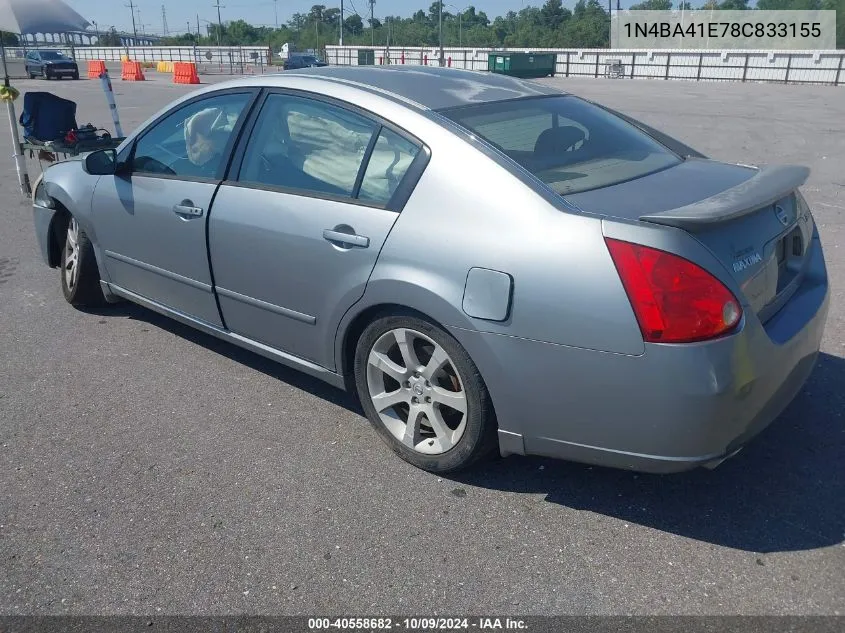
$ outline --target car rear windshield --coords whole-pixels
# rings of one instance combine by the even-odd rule
[[[67,58],[63,54],[56,52],[48,51],[44,51],[40,53],[41,58],[45,60],[63,60]]]
[[[573,194],[625,182],[668,168],[681,162],[681,158],[634,126],[601,108],[573,96],[560,96],[519,99],[447,109],[441,113],[491,144],[538,177],[560,194]]]

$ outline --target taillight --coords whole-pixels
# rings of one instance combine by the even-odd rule
[[[649,342],[678,343],[701,341],[720,336],[735,327],[741,319],[742,311],[736,297],[715,277],[699,266],[683,258],[664,251],[610,238],[604,238],[633,308],[645,341]]]

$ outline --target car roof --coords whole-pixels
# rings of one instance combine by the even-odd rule
[[[439,110],[466,105],[549,95],[561,95],[561,91],[550,86],[493,73],[414,65],[392,65],[388,66],[329,66],[285,71],[285,75],[305,75],[330,81],[351,84],[362,90],[383,95],[387,93],[406,102],[410,100],[428,109]]]

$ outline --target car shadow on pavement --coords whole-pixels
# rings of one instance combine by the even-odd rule
[[[514,492],[546,494],[546,501],[579,510],[607,515],[632,523],[722,546],[759,553],[805,550],[837,545],[845,539],[845,362],[843,358],[821,353],[814,372],[805,387],[783,414],[738,454],[714,470],[701,469],[674,475],[648,475],[539,458],[510,458],[485,464],[453,479],[468,485]]]
[[[761,553],[805,550],[837,545],[845,540],[845,359],[822,353],[809,382],[784,413],[741,452],[714,470],[699,469],[681,474],[649,475],[535,457],[514,457],[490,460],[448,478],[469,486],[518,493],[545,494],[548,503],[610,516],[635,524],[726,547]],[[364,415],[355,397],[312,377],[136,305],[123,302],[95,312],[100,315],[144,321],[357,414]]]
[[[318,379],[224,340],[220,339],[138,305],[127,302],[121,302],[93,310],[83,310],[89,313],[107,317],[118,318],[122,317],[144,322],[169,332],[262,373],[359,415],[364,415],[357,398]]]

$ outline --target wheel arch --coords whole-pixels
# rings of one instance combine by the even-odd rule
[[[96,183],[80,178],[77,169],[82,172],[78,160],[70,160],[53,165],[46,171],[42,182],[47,195],[56,203],[56,211],[50,225],[48,247],[49,265],[54,268],[59,265],[64,238],[63,234],[71,217],[75,219],[93,245],[97,266],[102,280],[108,281],[108,276],[104,264],[104,256],[95,229],[91,211],[90,202]],[[79,199],[89,201],[88,206],[78,204]]]
[[[473,321],[461,308],[429,288],[444,287],[432,280],[425,284],[413,282],[383,279],[369,283],[362,299],[349,310],[339,324],[335,342],[335,355],[336,365],[348,388],[353,375],[355,348],[363,330],[377,318],[389,314],[404,314],[426,320],[449,334],[468,350],[461,334],[463,330],[474,332],[478,329]],[[479,366],[479,372],[484,380],[484,369]],[[456,289],[461,291],[458,297],[462,298],[462,288]],[[472,360],[478,365],[477,359]]]

